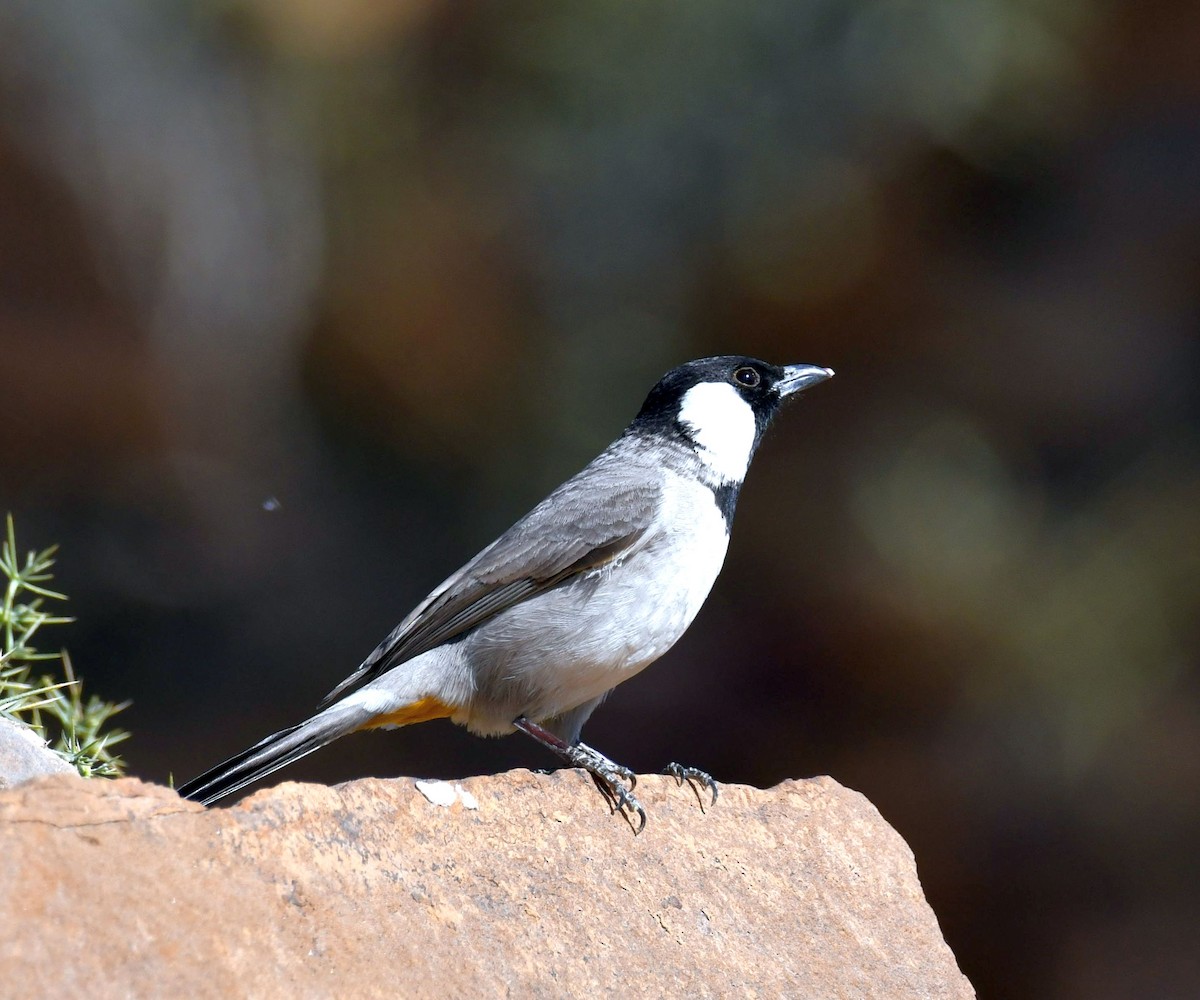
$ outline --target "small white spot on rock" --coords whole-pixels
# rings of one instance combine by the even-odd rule
[[[449,783],[438,780],[423,780],[417,779],[414,783],[418,791],[432,804],[449,807],[457,800],[457,794],[454,788]]]
[[[444,781],[433,779],[418,779],[414,781],[416,788],[430,803],[445,807],[450,807],[457,801],[462,803],[463,807],[470,810],[476,810],[480,807],[477,798],[460,784],[456,783],[452,785]]]

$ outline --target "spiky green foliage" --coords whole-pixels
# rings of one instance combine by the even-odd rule
[[[85,699],[81,681],[76,677],[66,652],[39,652],[32,640],[43,627],[69,623],[72,619],[42,610],[47,601],[66,601],[66,596],[45,586],[51,579],[57,546],[27,553],[23,564],[18,557],[12,514],[7,516],[7,533],[0,547],[0,583],[5,587],[0,608],[0,715],[31,727],[84,776],[119,776],[123,771],[123,761],[110,749],[130,736],[125,730],[107,727],[111,718],[130,703],[110,703],[92,695]]]

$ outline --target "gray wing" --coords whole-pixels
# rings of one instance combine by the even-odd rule
[[[609,449],[575,477],[560,486],[528,514],[433,591],[385,639],[353,674],[327,694],[324,704],[404,662],[464,634],[508,608],[556,586],[573,577],[620,558],[643,537],[654,520],[660,496],[657,471],[645,463],[614,456]]]

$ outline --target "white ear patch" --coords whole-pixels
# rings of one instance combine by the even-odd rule
[[[732,385],[726,383],[702,382],[687,390],[681,401],[678,420],[699,451],[700,458],[723,481],[741,481],[746,474],[756,436],[756,424],[753,410]]]

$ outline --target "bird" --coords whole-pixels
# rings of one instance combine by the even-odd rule
[[[207,805],[350,733],[447,718],[481,737],[523,732],[571,766],[587,770],[613,813],[623,815],[637,835],[646,825],[646,811],[634,793],[637,775],[580,740],[583,725],[611,690],[668,652],[694,620],[723,566],[738,498],[751,460],[767,428],[785,400],[833,376],[832,369],[807,364],[773,365],[745,355],[696,359],[671,369],[654,385],[634,419],[610,446],[430,593],[303,722],[273,734],[177,788],[181,796]],[[672,763],[664,771],[700,794],[703,787],[717,800],[717,782],[703,770]]]

